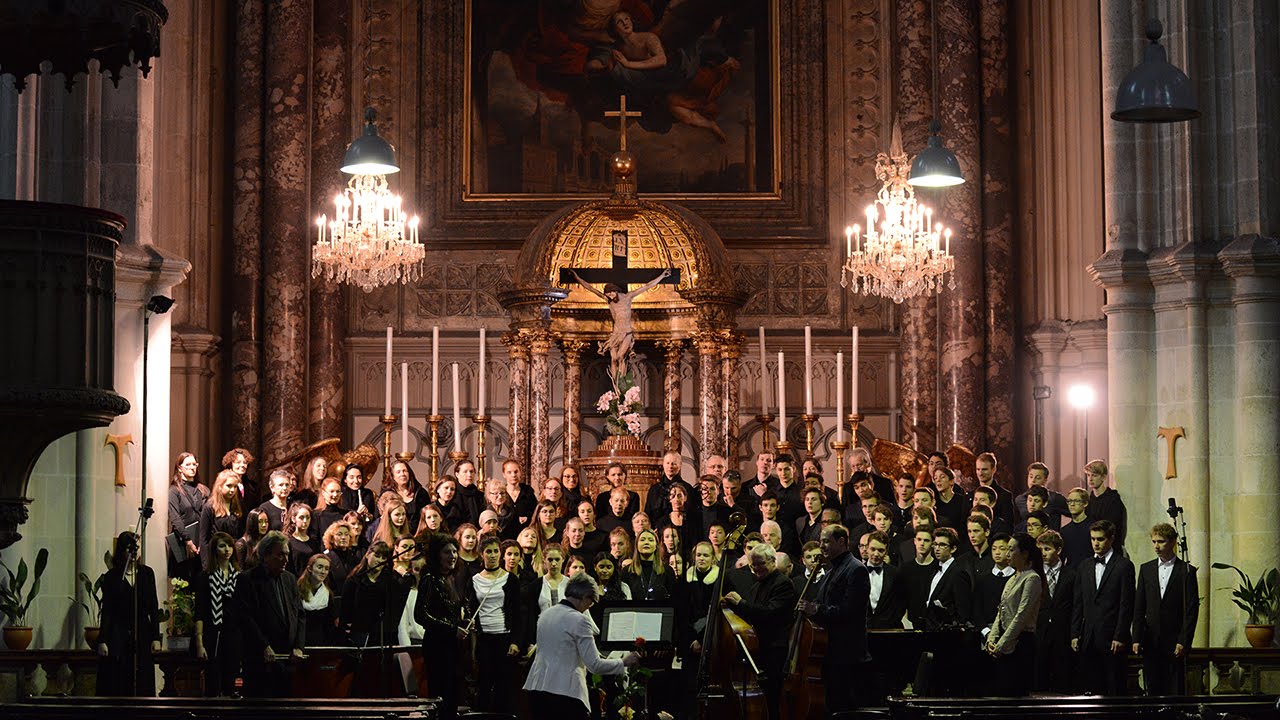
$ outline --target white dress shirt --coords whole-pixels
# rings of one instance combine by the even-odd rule
[[[1094,556],[1095,560],[1095,588],[1100,586],[1102,577],[1105,571],[1106,565],[1110,560],[1114,553],[1114,547],[1102,556],[1104,562],[1096,562],[1097,555]]]
[[[868,564],[867,567],[869,571],[871,585],[870,598],[870,606],[873,611],[877,608],[880,597],[882,592],[884,571],[882,566],[875,566]],[[870,572],[873,569],[879,570],[879,572]]]
[[[954,564],[955,560],[954,556],[947,561],[940,563],[930,583],[929,600],[932,600],[935,591],[941,579],[948,569]]]
[[[1168,561],[1158,560],[1157,564],[1160,595],[1163,599],[1174,568],[1174,558],[1171,557]]]

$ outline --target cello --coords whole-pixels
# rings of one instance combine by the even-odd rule
[[[725,551],[719,560],[719,573],[707,610],[707,621],[703,636],[698,672],[698,699],[699,717],[705,720],[766,720],[768,716],[767,702],[757,679],[758,671],[752,657],[759,650],[758,639],[754,630],[732,610],[720,606],[724,591],[723,586],[728,567],[728,555]],[[747,517],[740,511],[735,511],[729,518],[734,528],[727,538],[726,549],[735,548],[745,533]]]
[[[825,716],[825,695],[822,683],[822,665],[827,649],[827,632],[811,620],[797,607],[791,633],[785,665],[780,707],[780,713],[783,720],[819,720]],[[803,601],[817,573],[810,574],[800,595]]]

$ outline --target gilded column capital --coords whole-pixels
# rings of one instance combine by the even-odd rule
[[[588,341],[577,339],[571,339],[559,338],[559,344],[564,360],[565,364],[571,364],[575,365],[580,364],[582,358],[582,354],[590,344]]]
[[[542,329],[538,330],[528,331],[526,335],[528,346],[534,354],[544,355],[548,354],[555,339],[552,333],[547,330]]]
[[[500,342],[507,347],[509,355],[512,359],[528,359],[530,349],[528,333],[524,331],[513,331],[503,334],[500,338]]]
[[[719,353],[720,341],[719,334],[715,331],[698,331],[689,336],[697,348],[700,355],[715,355]]]

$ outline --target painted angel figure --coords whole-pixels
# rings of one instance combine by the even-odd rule
[[[628,358],[632,352],[635,341],[632,320],[632,302],[635,297],[655,287],[670,275],[670,269],[663,269],[656,278],[632,291],[626,292],[616,283],[606,283],[602,292],[583,280],[575,271],[570,271],[578,284],[607,303],[613,321],[613,325],[610,336],[599,343],[599,352],[610,356],[610,374],[615,382],[626,373]]]

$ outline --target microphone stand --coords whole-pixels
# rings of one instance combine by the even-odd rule
[[[378,622],[379,656],[379,673],[383,698],[387,697],[388,691],[387,669],[389,665],[388,658],[388,647],[386,641],[386,622],[391,613],[392,590],[391,586],[395,578],[387,574],[386,589],[384,596],[384,606]],[[397,559],[403,556],[414,556],[420,551],[416,543],[415,545],[399,552],[395,552],[379,567],[381,571],[379,578],[385,573],[395,573],[394,564]],[[358,579],[369,574],[373,568],[367,565],[358,573],[354,573],[346,580]],[[368,637],[365,637],[361,650],[367,649]]]
[[[1184,572],[1181,584],[1181,606],[1180,625],[1185,624],[1189,605],[1190,566],[1186,526],[1185,513],[1182,507],[1177,505],[1175,498],[1169,498],[1170,506],[1167,511],[1172,521],[1178,523],[1179,554],[1184,564]],[[1185,688],[1186,676],[1186,659],[1195,638],[1191,637],[1184,648],[1182,658],[1174,658],[1175,670],[1180,673],[1174,689]]]
[[[142,559],[140,552],[148,521],[154,513],[153,498],[146,498],[146,488],[143,482],[143,504],[138,508],[139,513],[134,530],[134,539],[137,546],[130,551],[130,559],[126,561],[125,570],[127,575],[128,563],[132,562],[134,566],[134,579],[132,611],[132,628],[135,647],[133,660],[134,666],[132,689],[134,697],[138,696],[138,686],[141,667],[141,656],[143,649],[140,633],[141,628],[139,620],[140,586]],[[144,458],[144,474],[145,472],[145,456]]]

